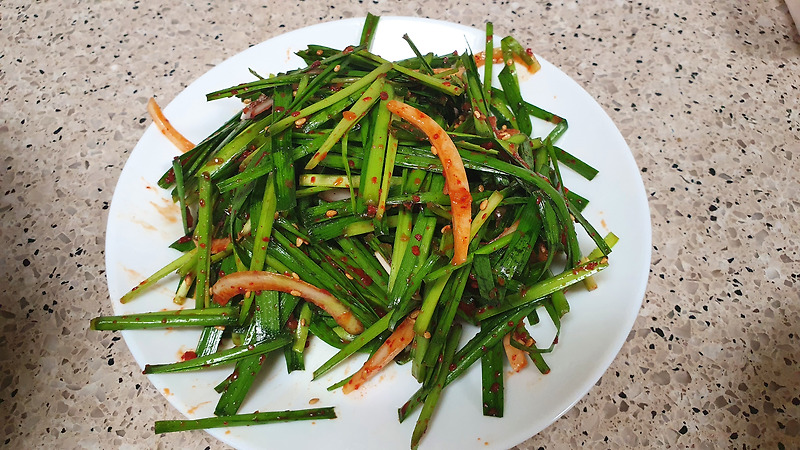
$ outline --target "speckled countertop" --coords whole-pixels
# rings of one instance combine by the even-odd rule
[[[0,4],[0,235],[6,248],[0,257],[0,440],[10,448],[48,447],[65,448],[224,448],[206,433],[154,436],[153,421],[178,416],[142,374],[118,334],[88,332],[88,319],[111,311],[104,273],[104,231],[113,188],[128,155],[148,124],[144,104],[153,95],[166,104],[191,81],[230,55],[284,31],[320,22],[374,13],[431,17],[479,27],[490,17],[498,35],[511,33],[568,73],[596,97],[622,131],[640,167],[649,198],[653,228],[653,255],[649,285],[641,313],[617,359],[589,394],[552,426],[520,445],[520,449],[577,447],[800,448],[800,181],[800,38],[782,1],[743,2],[651,1],[456,2],[329,1],[325,2],[201,2],[24,2],[5,0]]]

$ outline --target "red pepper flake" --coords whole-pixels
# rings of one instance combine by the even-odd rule
[[[380,95],[381,100],[385,100],[384,101],[388,100],[388,93],[387,93],[384,91],[382,91]]]
[[[181,357],[181,361],[188,361],[194,359],[198,356],[195,351],[190,350],[183,353]]]
[[[451,83],[449,81],[445,81],[443,84],[443,86],[449,87],[450,85],[451,87]]]
[[[345,120],[352,121],[356,119],[357,117],[357,115],[351,111],[346,111],[344,112],[343,113],[343,117]]]
[[[368,101],[372,100],[372,97],[364,97],[363,101],[367,102]]]
[[[415,203],[419,203],[421,201],[421,197],[420,196],[415,194],[416,195],[412,195],[412,201]]]
[[[179,244],[183,244],[188,242],[192,240],[192,237],[188,235],[180,238],[178,241]]]
[[[412,249],[412,253],[414,256],[418,256],[420,255],[420,251],[419,246],[415,245],[413,245],[411,251]]]
[[[295,111],[291,113],[291,116],[293,117],[297,117],[301,114],[300,113],[299,111]]]
[[[417,241],[421,241],[422,237],[422,235],[421,234],[417,234],[414,236]]]
[[[358,280],[363,287],[368,287],[373,284],[373,280],[363,269],[355,267],[348,265],[347,269],[358,277]]]
[[[344,54],[346,54],[350,53],[354,51],[354,47],[351,45],[349,46],[347,46],[343,51]]]
[[[205,243],[201,243],[199,244],[200,248],[204,249],[206,248],[206,244]]]
[[[533,52],[531,48],[527,48],[525,51],[527,55],[532,56],[533,56]]]
[[[164,181],[168,184],[173,184],[171,183],[175,182],[175,176],[174,169],[169,169],[167,176],[166,176]]]
[[[285,108],[281,106],[277,107],[276,107],[274,111],[277,113],[283,113],[285,110]]]
[[[371,180],[372,184],[377,184],[377,177],[372,177]]]

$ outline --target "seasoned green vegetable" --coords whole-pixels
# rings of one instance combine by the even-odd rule
[[[369,361],[354,375],[333,385],[346,393],[359,388],[391,361],[407,362],[421,389],[398,411],[401,422],[418,406],[423,407],[410,441],[413,449],[419,445],[445,388],[480,359],[483,379],[480,401],[485,415],[502,417],[504,403],[503,338],[513,330],[524,337],[538,319],[536,308],[543,305],[560,333],[562,317],[570,310],[564,290],[584,280],[588,288],[596,286],[591,276],[606,268],[616,235],[602,239],[582,213],[589,200],[565,188],[561,174],[564,167],[591,181],[598,171],[554,144],[568,129],[567,120],[522,99],[515,60],[532,72],[539,69],[535,57],[510,36],[501,40],[502,69],[497,74],[501,88],[491,86],[495,50],[492,23],[487,23],[485,56],[423,53],[408,36],[404,36],[415,57],[390,62],[368,51],[379,19],[371,14],[365,21],[360,41],[340,50],[315,44],[297,53],[308,66],[207,94],[209,100],[236,96],[245,103],[242,114],[231,119],[194,148],[174,160],[159,182],[180,205],[184,235],[172,246],[184,253],[121,298],[126,303],[175,271],[180,275],[176,303],[193,296],[194,309],[93,318],[91,329],[112,330],[186,326],[203,327],[193,359],[145,367],[145,373],[179,372],[231,364],[235,370],[215,388],[221,395],[213,418],[157,422],[156,433],[296,420],[335,418],[334,408],[247,414],[238,413],[265,359],[282,352],[288,371],[303,370],[308,339],[319,339],[341,350],[313,372],[315,380],[356,353],[370,353]],[[543,374],[550,371],[540,354],[555,351],[555,342],[546,349],[516,338],[504,342],[525,352]],[[583,259],[575,224],[599,247]],[[534,120],[548,121],[555,126],[547,136],[531,136]],[[475,334],[465,346],[458,348],[461,331]]]

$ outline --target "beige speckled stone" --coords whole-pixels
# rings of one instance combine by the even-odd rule
[[[650,283],[641,314],[618,358],[592,391],[559,421],[518,448],[755,448],[800,448],[800,218],[800,40],[782,0],[770,0],[737,7],[738,2],[649,1],[458,2],[329,1],[325,2],[236,2],[232,4],[177,2],[25,2],[5,0],[0,4],[0,216],[0,236],[7,247],[0,261],[0,440],[12,448],[196,448],[224,446],[202,432],[154,437],[153,421],[179,416],[145,378],[117,334],[87,332],[88,318],[109,311],[103,256],[106,209],[126,157],[146,127],[145,102],[152,95],[166,103],[194,79],[232,54],[284,31],[319,22],[374,13],[385,15],[417,15],[481,26],[490,17],[498,35],[511,33],[561,68],[594,95],[619,126],[641,167],[652,210],[654,247]]]

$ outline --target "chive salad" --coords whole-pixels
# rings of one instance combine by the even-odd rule
[[[535,56],[512,37],[503,38],[496,49],[491,22],[486,25],[486,47],[479,53],[423,54],[407,35],[403,36],[416,57],[390,62],[368,51],[379,17],[368,15],[359,42],[340,50],[314,44],[298,53],[306,67],[257,80],[206,94],[209,101],[236,96],[245,104],[238,113],[196,146],[171,127],[153,100],[148,107],[158,128],[183,151],[157,183],[180,205],[183,234],[170,246],[183,254],[125,294],[120,301],[129,302],[168,275],[179,274],[174,303],[194,302],[179,310],[94,318],[90,327],[96,330],[201,327],[200,341],[179,362],[145,366],[145,374],[191,371],[227,364],[232,374],[220,382],[214,418],[156,422],[155,433],[300,420],[335,419],[334,407],[248,413],[239,410],[266,358],[284,358],[287,371],[304,370],[305,345],[312,336],[340,350],[320,367],[311,367],[315,380],[358,352],[370,355],[361,369],[328,389],[357,390],[389,363],[409,363],[409,374],[419,382],[419,390],[397,410],[401,422],[419,410],[410,446],[418,447],[444,389],[477,361],[481,361],[483,415],[503,417],[504,363],[518,372],[530,364],[543,374],[550,372],[545,356],[556,348],[562,318],[570,309],[564,290],[580,283],[590,290],[596,287],[592,275],[608,267],[608,255],[617,239],[612,233],[603,238],[581,214],[589,200],[563,186],[561,171],[570,169],[590,181],[598,171],[555,144],[568,129],[568,120],[527,102],[521,95],[517,67],[533,73],[540,68]],[[558,330],[554,342],[536,343],[527,330],[538,323],[542,306]],[[594,241],[596,249],[584,257],[578,245],[578,227]],[[549,121],[553,129],[545,136],[533,136],[533,121]],[[464,346],[459,345],[464,324],[478,331]],[[502,63],[498,88],[482,81],[493,79],[494,62]]]

